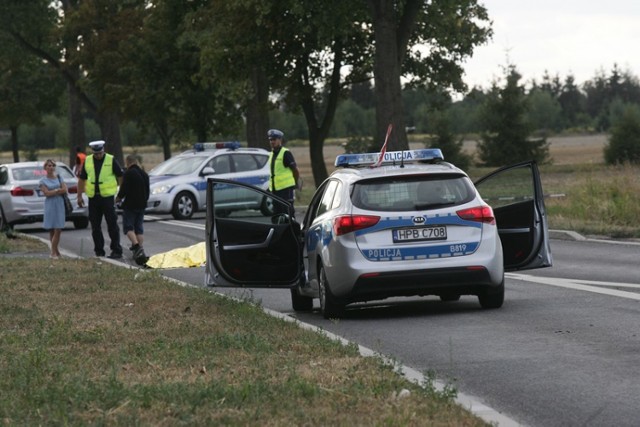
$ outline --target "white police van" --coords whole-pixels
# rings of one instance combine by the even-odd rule
[[[458,301],[462,295],[475,295],[483,308],[500,308],[504,303],[504,270],[520,270],[552,266],[543,194],[538,168],[534,161],[516,164],[497,170],[474,184],[462,170],[444,161],[440,149],[422,149],[383,153],[347,154],[338,156],[335,165],[338,169],[316,189],[301,225],[294,218],[294,212],[285,201],[258,189],[235,182],[209,178],[207,192],[208,202],[206,230],[207,257],[206,284],[212,286],[290,288],[294,310],[313,310],[313,299],[319,299],[320,310],[326,318],[343,316],[347,305],[393,297],[436,295],[443,301]],[[271,199],[270,205],[279,206],[271,212],[288,212],[273,215],[263,210],[248,209],[223,216],[216,215],[216,205],[234,193],[242,194],[248,191]]]

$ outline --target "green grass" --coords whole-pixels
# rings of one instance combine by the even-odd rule
[[[230,300],[202,289],[184,288],[164,280],[159,274],[116,267],[96,260],[16,258],[0,257],[0,373],[0,419],[4,425],[391,425],[395,426],[424,425],[486,425],[453,402],[455,388],[439,392],[427,383],[422,388],[401,378],[391,367],[376,358],[361,358],[355,346],[344,346],[317,333],[301,329],[293,323],[268,316],[256,305]],[[401,389],[411,390],[409,398],[394,398]],[[11,246],[19,242],[0,238],[0,243]]]

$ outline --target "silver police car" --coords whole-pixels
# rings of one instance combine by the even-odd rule
[[[504,304],[504,270],[520,270],[552,266],[552,257],[549,245],[547,221],[539,172],[535,162],[524,162],[499,169],[474,184],[464,171],[444,161],[439,148],[382,153],[347,154],[336,157],[336,170],[316,191],[301,224],[296,221],[292,210],[285,201],[238,183],[209,179],[207,193],[211,203],[207,213],[207,254],[206,283],[211,286],[256,287],[290,287],[293,310],[312,310],[314,298],[319,299],[320,309],[325,318],[340,317],[349,304],[401,296],[437,296],[444,301],[458,301],[462,295],[475,295],[484,309],[499,308]],[[217,200],[229,197],[226,193],[255,191],[271,199],[274,214],[249,209],[223,217],[216,215]]]
[[[145,213],[171,213],[175,219],[190,219],[195,212],[206,210],[206,179],[211,176],[241,182],[264,189],[268,189],[269,171],[268,161],[269,151],[258,148],[241,148],[239,142],[222,142],[220,143],[195,143],[193,150],[184,152],[161,163],[149,171],[150,185],[150,194]],[[263,199],[239,199],[227,200],[224,209],[219,209],[219,214],[249,207],[255,207],[256,203],[262,203]]]

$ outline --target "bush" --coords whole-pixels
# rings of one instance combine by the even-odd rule
[[[619,164],[627,162],[635,164],[640,163],[640,108],[636,105],[627,105],[619,119],[614,122],[612,128],[611,136],[607,145],[604,149],[604,157],[607,164]]]

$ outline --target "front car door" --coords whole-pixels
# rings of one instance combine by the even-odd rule
[[[208,178],[207,184],[206,246],[207,254],[205,281],[207,286],[289,288],[295,286],[303,273],[302,258],[302,243],[300,225],[294,218],[294,209],[288,202],[256,187],[235,181],[212,178]],[[230,212],[221,201],[231,199],[248,201],[242,206]]]
[[[483,200],[491,206],[494,212],[503,249],[504,265],[506,271],[522,270],[546,267],[552,266],[552,256],[550,247],[547,218],[544,202],[544,197],[538,168],[535,161],[527,161],[501,168],[478,180],[475,184]]]

